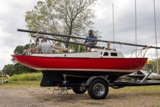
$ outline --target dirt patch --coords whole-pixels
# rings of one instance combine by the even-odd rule
[[[98,107],[96,106],[105,107],[160,107],[160,87],[147,87],[145,91],[145,88],[124,88],[115,90],[110,88],[109,95],[105,98],[107,99],[99,100],[95,100],[91,99],[87,93],[80,95],[75,94],[71,91],[67,92],[69,93],[68,95],[65,91],[63,94],[59,95],[56,91],[53,95],[53,88],[32,87],[31,86],[19,87],[21,86],[9,86],[5,87],[0,87],[0,107]]]

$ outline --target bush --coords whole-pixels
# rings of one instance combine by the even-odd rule
[[[38,81],[42,79],[42,73],[24,73],[26,74],[14,75],[13,76],[9,78],[9,80],[14,81]]]

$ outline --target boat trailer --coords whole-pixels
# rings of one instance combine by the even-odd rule
[[[93,99],[103,99],[107,96],[109,91],[109,87],[111,87],[115,89],[124,88],[122,87],[131,86],[145,86],[160,85],[160,80],[148,80],[148,78],[154,69],[154,67],[152,67],[148,72],[148,73],[143,79],[135,81],[136,82],[128,81],[125,82],[121,81],[113,81],[115,82],[108,80],[107,76],[93,76],[87,79],[86,82],[82,83],[68,83],[70,82],[66,79],[67,77],[67,75],[63,75],[64,79],[65,80],[61,82],[63,83],[57,83],[53,86],[58,87],[60,93],[59,94],[65,91],[68,92],[68,91],[66,90],[71,89],[77,94],[84,94],[88,89],[88,92],[89,96]],[[42,84],[41,86],[43,87]]]

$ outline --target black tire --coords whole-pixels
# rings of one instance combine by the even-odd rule
[[[108,95],[109,87],[108,89],[108,84],[105,80],[99,79],[95,79],[97,80],[93,80],[90,84],[88,88],[88,94],[89,94],[91,98],[96,99],[103,99]]]
[[[73,87],[72,90],[77,94],[84,94],[86,92],[86,88],[84,87]]]

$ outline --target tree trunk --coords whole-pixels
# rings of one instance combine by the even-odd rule
[[[70,41],[70,37],[72,34],[72,21],[71,24],[69,28],[69,35],[68,33],[69,37],[67,39],[68,42]],[[70,43],[66,43],[66,48],[70,47],[69,46],[69,44]]]

